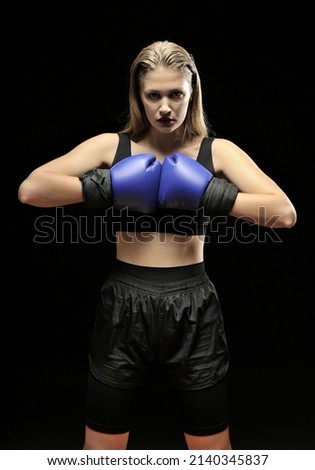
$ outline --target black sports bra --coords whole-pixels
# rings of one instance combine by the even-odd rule
[[[148,232],[171,233],[188,236],[205,234],[210,218],[204,215],[203,207],[194,212],[182,210],[166,210],[161,208],[150,214],[145,214],[128,211],[127,208],[114,214],[114,221],[113,231],[134,232]],[[196,160],[215,176],[212,159],[211,147],[214,137],[204,137],[201,143],[197,158]],[[119,141],[115,156],[113,160],[112,166],[123,159],[131,155],[131,144],[130,137],[124,133],[119,133]]]
[[[200,146],[198,155],[196,160],[212,173],[214,176],[215,174],[213,166],[212,157],[211,147],[214,137],[205,137],[202,141]],[[130,138],[127,134],[123,133],[119,133],[119,141],[115,156],[113,161],[112,166],[128,156],[131,156],[131,143]]]

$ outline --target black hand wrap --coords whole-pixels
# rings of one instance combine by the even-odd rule
[[[233,184],[226,181],[226,180],[215,177],[213,177],[209,183],[204,193],[200,203],[199,207],[204,207],[205,214],[209,216],[218,216],[222,215],[225,216],[229,215],[238,193],[238,188]]]
[[[93,169],[79,176],[82,184],[83,198],[83,202],[85,207],[94,209],[107,208],[112,206],[112,194],[110,173],[110,169]]]

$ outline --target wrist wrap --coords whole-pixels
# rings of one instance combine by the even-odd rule
[[[85,207],[98,209],[99,208],[107,208],[112,206],[112,194],[110,173],[110,169],[93,169],[79,176],[82,184],[83,199],[83,203]]]
[[[209,183],[204,193],[200,203],[200,207],[204,207],[205,214],[210,216],[229,215],[238,193],[238,188],[232,183],[230,183],[223,179],[215,177],[213,177]]]

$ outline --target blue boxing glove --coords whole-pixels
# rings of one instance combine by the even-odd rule
[[[202,198],[209,183],[213,177],[212,173],[195,160],[178,152],[165,158],[162,166],[159,193],[158,197],[160,206],[164,208],[173,209],[180,209],[194,211],[199,207]]]
[[[158,194],[160,181],[161,167],[160,163],[153,154],[138,154],[138,155],[127,157],[111,167],[110,172],[112,190],[113,204],[114,209],[122,209],[127,207],[129,210],[142,213],[151,213],[155,211],[158,203]]]

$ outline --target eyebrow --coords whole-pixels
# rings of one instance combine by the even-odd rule
[[[174,91],[179,91],[184,92],[184,88],[182,87],[178,87],[174,88],[166,91],[169,93],[176,92]],[[147,93],[160,93],[161,91],[162,90],[152,89],[145,89],[143,90]]]

